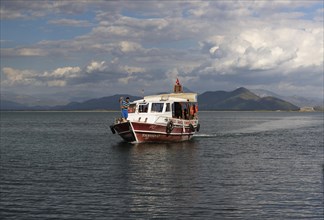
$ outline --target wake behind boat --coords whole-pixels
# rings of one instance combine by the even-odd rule
[[[195,133],[199,131],[200,127],[198,120],[198,112],[197,93],[183,93],[181,84],[177,78],[173,93],[169,93],[156,95],[146,96],[143,99],[134,101],[129,104],[128,111],[128,116],[127,120],[119,118],[114,121],[110,128],[113,134],[117,133],[126,141],[132,143],[155,142],[173,142],[190,140]]]

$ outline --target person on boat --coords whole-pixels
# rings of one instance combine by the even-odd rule
[[[196,108],[195,104],[194,104],[190,106],[190,119],[194,119],[196,111],[195,112]]]
[[[182,118],[182,107],[181,103],[177,102],[175,102],[174,107],[175,105],[174,109],[175,107],[175,116],[174,114],[175,118]]]
[[[183,118],[187,120],[188,118],[189,120],[188,115],[188,110],[185,106],[183,113]]]
[[[123,121],[126,121],[128,117],[128,108],[130,104],[129,99],[129,97],[126,97],[126,101],[125,99],[124,101],[122,96],[119,100],[120,104],[122,117]]]

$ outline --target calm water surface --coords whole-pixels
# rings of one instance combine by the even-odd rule
[[[109,126],[112,121],[120,113],[98,112],[1,112],[1,178],[0,219],[146,219],[157,218],[180,219],[323,219],[323,166],[324,162],[323,113],[251,112],[200,112],[201,131],[190,142],[163,144],[146,144],[132,145],[122,142],[119,136],[111,134]]]

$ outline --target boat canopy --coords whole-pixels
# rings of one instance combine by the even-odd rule
[[[195,93],[168,93],[166,94],[162,94],[146,96],[145,95],[144,100],[150,101],[152,100],[169,101],[167,100],[178,101],[196,102],[197,102],[197,94]]]

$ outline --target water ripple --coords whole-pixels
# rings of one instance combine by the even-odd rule
[[[110,134],[106,125],[107,119],[114,118],[114,113],[5,113],[1,117],[1,183],[0,215],[2,219],[148,219],[156,218],[169,219],[323,219],[323,138],[322,114],[272,113],[215,113],[201,113],[201,132],[196,134],[192,141],[180,143],[131,145],[123,142],[118,136]]]

